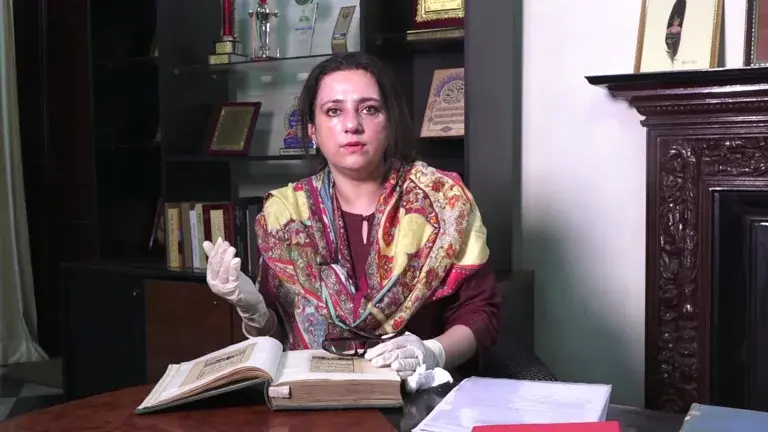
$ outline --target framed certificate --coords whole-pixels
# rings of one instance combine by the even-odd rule
[[[455,27],[463,27],[463,23],[465,14],[465,0],[413,0],[414,6],[413,30],[422,30]]]
[[[232,155],[243,155],[248,154],[254,130],[261,108],[262,102],[231,102],[219,106],[214,113],[208,139],[206,143],[206,149],[209,154]]]

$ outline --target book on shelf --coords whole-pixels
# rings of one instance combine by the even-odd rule
[[[166,265],[170,268],[182,269],[184,268],[206,270],[207,257],[202,245],[205,240],[214,242],[219,238],[229,242],[237,251],[237,256],[242,260],[241,271],[250,276],[258,267],[259,254],[254,227],[254,220],[261,210],[263,203],[263,197],[240,198],[231,203],[227,202],[165,202],[165,225]]]
[[[336,409],[347,408],[395,408],[403,406],[399,374],[390,368],[375,368],[364,358],[335,356],[322,350],[283,351],[283,346],[278,340],[268,337],[257,337],[239,343],[188,362],[169,365],[165,373],[150,393],[134,412],[138,414],[150,413],[256,385],[263,385],[265,398],[269,407],[274,410]]]

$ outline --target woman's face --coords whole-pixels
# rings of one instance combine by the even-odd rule
[[[384,112],[377,83],[372,75],[364,71],[337,71],[326,76],[321,80],[315,104],[315,123],[309,126],[310,137],[316,142],[332,169],[342,171],[359,178],[379,175],[378,171],[383,163],[383,155],[388,141],[386,116]]]

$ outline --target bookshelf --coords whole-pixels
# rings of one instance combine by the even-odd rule
[[[311,55],[298,55],[287,49],[276,59],[209,66],[208,58],[220,33],[220,1],[194,0],[185,8],[170,0],[145,0],[129,7],[131,19],[114,25],[106,17],[91,25],[91,90],[93,145],[93,199],[98,212],[97,256],[87,261],[75,259],[63,266],[62,281],[63,352],[70,399],[151,381],[148,365],[182,361],[205,353],[213,346],[200,338],[213,337],[219,344],[240,339],[238,314],[210,292],[200,269],[168,267],[164,250],[148,250],[157,199],[170,203],[234,202],[242,198],[255,197],[313,173],[311,161],[300,155],[280,155],[286,112],[304,84],[301,77],[330,55],[330,33],[340,6],[356,5],[355,18],[349,33],[349,48],[374,54],[392,68],[407,97],[416,131],[420,130],[434,70],[464,67],[473,30],[467,25],[466,36],[435,40],[408,40],[414,7],[411,1],[371,0],[322,0]],[[488,225],[493,261],[499,271],[509,271],[512,251],[508,225],[511,204],[497,195],[511,186],[511,165],[507,141],[471,139],[482,130],[496,131],[510,123],[507,112],[467,112],[467,137],[418,139],[420,158],[435,167],[460,173],[473,192],[484,215],[496,213],[496,227]],[[223,102],[255,100],[263,103],[248,155],[217,156],[206,152],[205,145],[215,108]],[[95,356],[87,355],[87,340],[104,340],[111,334],[128,334],[129,339],[102,352],[128,371],[121,377],[104,377],[96,372]],[[248,51],[250,38],[246,0],[236,0],[236,31]],[[494,0],[489,5],[473,2],[476,17],[506,7]],[[117,320],[99,308],[98,296],[109,286],[109,303]],[[199,326],[205,321],[229,330],[224,339]],[[467,86],[467,100],[488,97],[488,87],[477,84],[482,93],[475,94],[470,81]],[[91,1],[91,18],[115,13],[105,5],[97,6]],[[269,0],[286,16],[292,0]],[[118,28],[124,29],[120,40],[109,42],[104,36]],[[147,55],[155,36],[160,56]],[[477,51],[474,57],[484,55],[492,68],[492,53]],[[278,46],[288,37],[276,26]],[[475,71],[475,81],[482,81],[482,71]],[[160,143],[154,142],[159,127]],[[475,29],[485,26],[476,20]],[[473,66],[468,64],[468,81]]]
[[[155,208],[161,192],[161,148],[156,139],[158,124],[158,65],[152,49],[156,25],[154,0],[141,0],[124,4],[111,1],[90,2],[90,63],[93,161],[94,167],[94,198],[96,205],[98,259],[126,262],[151,262],[159,259],[159,253],[147,250]]]

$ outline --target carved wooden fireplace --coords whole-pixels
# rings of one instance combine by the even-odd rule
[[[615,97],[626,100],[644,117],[641,123],[647,130],[646,327],[645,390],[646,408],[685,413],[693,401],[768,411],[768,68],[740,68],[703,71],[653,73],[587,77],[588,83],[605,88]]]

